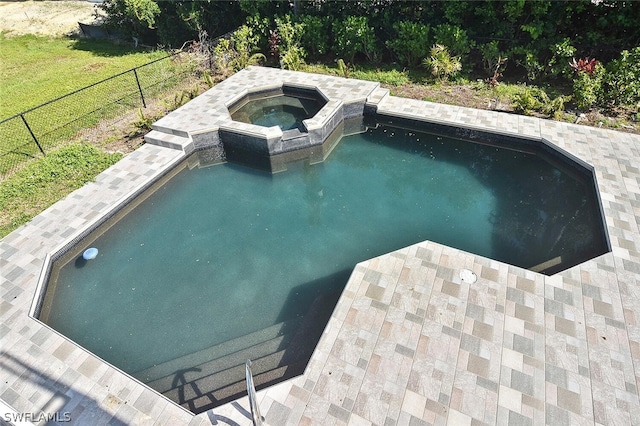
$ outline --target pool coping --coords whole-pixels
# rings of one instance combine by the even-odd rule
[[[213,88],[231,92],[249,84],[260,85],[278,78],[327,85],[334,94],[361,99],[364,91],[369,107],[410,118],[424,118],[446,124],[548,141],[594,167],[612,251],[561,273],[549,277],[430,242],[424,242],[357,264],[304,375],[258,392],[260,406],[268,424],[543,424],[639,424],[640,330],[636,318],[640,313],[640,168],[640,136],[631,134],[536,118],[393,97],[376,83],[251,66]],[[0,241],[0,352],[0,399],[19,413],[68,412],[74,421],[95,424],[211,424],[224,419],[250,425],[246,398],[195,417],[28,316],[45,257],[87,225],[161,175],[190,151],[146,144],[100,175],[96,180],[66,197]],[[158,128],[164,131],[175,125],[178,130],[169,134],[181,143],[213,125],[209,119],[220,107],[206,96],[159,121]],[[470,269],[479,277],[473,287],[459,278],[459,270]],[[201,101],[209,108],[194,119],[185,119]]]

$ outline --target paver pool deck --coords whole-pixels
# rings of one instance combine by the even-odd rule
[[[220,106],[225,96],[240,87],[286,81],[320,86],[333,97],[362,98],[382,111],[451,125],[544,139],[594,166],[612,251],[550,277],[427,241],[357,264],[304,374],[257,393],[265,424],[272,425],[525,425],[617,425],[640,424],[640,136],[631,134],[535,118],[392,97],[375,83],[250,66],[161,121],[165,128],[180,126],[195,134],[229,120]],[[30,317],[30,313],[45,258],[63,244],[184,158],[190,138],[175,133],[166,144],[175,148],[146,144],[85,185],[0,241],[0,418],[8,421],[11,409],[16,413],[59,413],[59,419],[82,425],[168,425],[251,424],[247,397],[195,416]],[[461,269],[473,270],[479,279],[470,285],[459,278]]]

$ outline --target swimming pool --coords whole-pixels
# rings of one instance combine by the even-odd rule
[[[429,132],[403,123],[372,125],[366,133],[344,137],[325,162],[313,165],[301,162],[288,165],[288,171],[274,175],[228,163],[190,170],[186,161],[177,172],[125,216],[79,245],[57,262],[39,318],[68,337],[196,413],[234,397],[233,368],[221,361],[223,372],[213,372],[214,360],[258,346],[276,367],[304,363],[314,346],[287,352],[286,346],[318,338],[324,326],[314,319],[327,317],[356,262],[428,239],[530,269],[561,256],[563,265],[553,264],[547,272],[565,268],[608,250],[593,177],[588,170],[533,142],[507,140],[472,132],[445,131],[437,126]],[[100,249],[97,259],[84,262],[78,256],[90,245]],[[218,386],[220,375],[230,375],[229,391],[222,392]],[[307,319],[310,310],[318,315],[312,320]]]

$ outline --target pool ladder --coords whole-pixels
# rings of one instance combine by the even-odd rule
[[[259,408],[257,401],[256,394],[251,367],[251,360],[248,358],[245,364],[246,370],[246,376],[247,390],[250,406],[252,416],[253,426],[261,426],[263,425],[262,421],[263,419],[260,413]]]

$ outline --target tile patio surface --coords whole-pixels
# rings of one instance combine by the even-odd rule
[[[640,196],[640,136],[630,134],[515,115],[396,98],[369,82],[249,67],[159,122],[159,140],[189,151],[203,131],[229,122],[220,106],[227,94],[241,87],[283,81],[317,85],[332,98],[365,99],[381,111],[450,124],[546,139],[594,166],[613,251],[553,276],[546,276],[426,241],[357,265],[304,375],[259,392],[259,405],[268,425],[472,425],[495,424],[527,425],[550,424],[619,425],[640,424]],[[246,397],[196,417],[72,343],[28,315],[46,256],[183,158],[185,151],[148,143],[99,176],[96,181],[76,191],[0,241],[0,418],[7,420],[9,410],[22,413],[67,413],[74,424],[150,424],[167,425],[250,424]],[[475,272],[479,281],[470,285],[458,277],[464,267]]]

